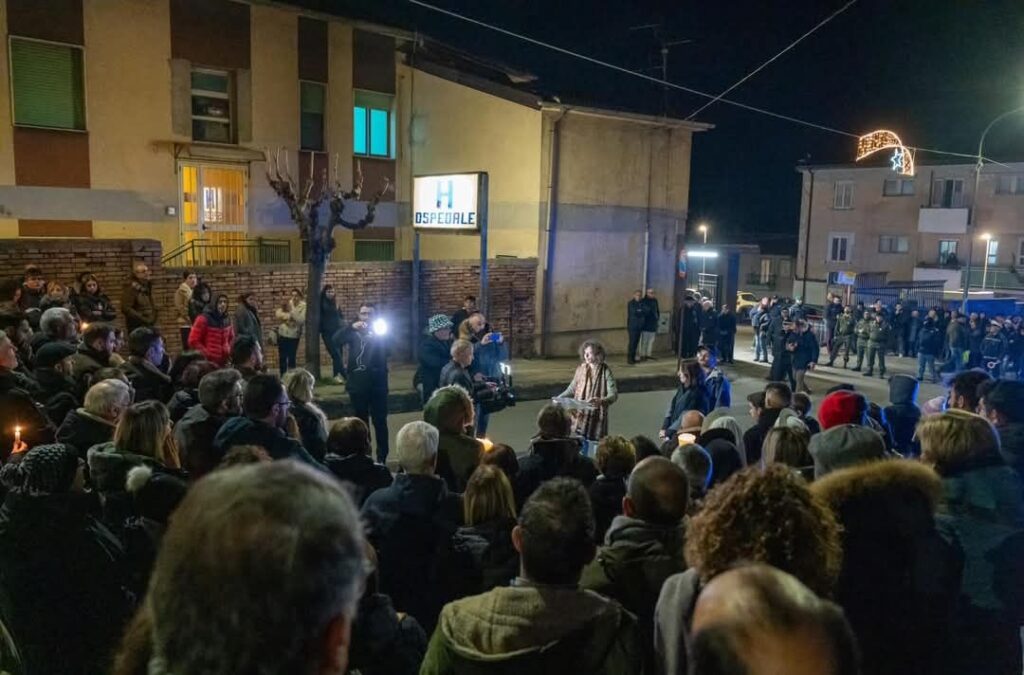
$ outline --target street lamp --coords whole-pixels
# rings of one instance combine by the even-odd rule
[[[708,225],[703,223],[698,226],[698,231],[702,233],[703,237],[703,243],[706,247],[707,242],[708,230]],[[702,259],[702,275],[706,273],[706,257]]]
[[[976,215],[981,172],[983,165],[983,147],[986,136],[995,124],[1007,117],[1024,111],[1024,105],[1001,114],[992,120],[984,130],[980,138],[976,160],[974,180],[974,190],[972,198],[972,205],[968,214],[967,232],[968,240],[968,254],[963,283],[962,302],[961,312],[966,315],[970,283],[970,277],[974,240],[972,233],[976,225]],[[986,243],[985,262],[987,268],[988,252],[988,247]]]
[[[980,238],[986,241],[984,256],[983,274],[982,285],[982,290],[984,291],[986,287],[987,277],[987,271],[989,259],[990,244],[992,235],[988,233],[983,233]]]

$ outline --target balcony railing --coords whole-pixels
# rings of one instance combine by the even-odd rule
[[[1003,267],[996,268],[990,265],[986,273],[983,265],[972,265],[970,272],[970,286],[972,290],[981,290],[984,281],[984,289],[1010,290],[1024,290],[1024,276],[1020,271]]]
[[[770,289],[774,289],[777,284],[777,275],[773,274],[765,276],[758,273],[749,273],[746,278],[746,285],[749,286]]]
[[[951,259],[941,260],[919,261],[916,265],[916,267],[927,269],[939,269],[956,270],[962,267],[961,263],[957,259],[953,258]]]
[[[162,264],[167,267],[197,267],[231,265],[252,265],[287,264],[291,262],[291,242],[287,240],[256,238],[225,241],[214,241],[203,239],[194,239],[171,251],[162,257]]]

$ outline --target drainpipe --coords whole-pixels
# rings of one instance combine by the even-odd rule
[[[543,282],[541,292],[541,329],[540,356],[545,357],[549,355],[549,346],[551,319],[551,310],[553,290],[553,268],[555,261],[555,241],[557,221],[557,211],[560,137],[562,120],[569,112],[569,108],[563,108],[560,115],[553,121],[551,129],[549,164],[549,183],[547,191],[547,206],[545,238],[546,245]]]
[[[814,173],[813,169],[808,169],[810,176],[810,182],[808,204],[808,210],[806,227],[804,245],[804,264],[802,284],[801,298],[806,302],[808,268],[809,262],[809,243],[811,227],[813,204],[814,180]]]
[[[648,284],[650,253],[651,220],[652,214],[652,190],[653,168],[653,147],[655,130],[653,128],[649,133],[649,160],[648,167],[646,217],[645,221],[643,251],[641,292],[645,295]]]

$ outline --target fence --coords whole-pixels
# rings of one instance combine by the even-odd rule
[[[193,239],[166,254],[162,259],[162,266],[176,268],[233,265],[250,265],[289,264],[291,260],[291,242],[287,240],[257,238],[219,241],[204,239]]]
[[[862,301],[865,306],[873,304],[876,300],[880,300],[884,306],[891,307],[897,303],[902,303],[908,311],[917,308],[928,308],[936,306],[944,306],[945,302],[944,293],[944,281],[925,281],[907,284],[865,287],[854,286],[850,295],[850,303],[854,305]]]

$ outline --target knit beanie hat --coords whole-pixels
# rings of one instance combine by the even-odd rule
[[[848,391],[836,391],[825,397],[818,408],[818,418],[823,431],[842,424],[858,424],[863,422],[865,406],[863,397],[859,393]]]
[[[80,463],[76,453],[63,444],[48,444],[34,447],[26,453],[17,467],[20,475],[20,484],[15,489],[23,493],[33,495],[56,494],[69,492]]]
[[[855,424],[843,424],[817,434],[811,438],[809,450],[814,462],[814,478],[819,478],[836,470],[887,457],[883,437],[872,428]]]
[[[431,334],[445,328],[452,329],[453,325],[451,320],[446,314],[435,314],[429,318],[426,332]]]

